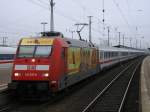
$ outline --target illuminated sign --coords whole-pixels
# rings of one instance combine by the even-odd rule
[[[49,38],[40,38],[36,39],[30,38],[24,38],[23,40],[22,38],[21,45],[52,45],[54,40],[55,39]]]

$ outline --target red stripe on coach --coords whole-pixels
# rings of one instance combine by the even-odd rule
[[[15,62],[13,61],[0,61],[0,64],[11,63]]]

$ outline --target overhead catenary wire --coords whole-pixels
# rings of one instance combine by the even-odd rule
[[[46,8],[47,9],[49,7],[45,7],[45,6],[40,4],[39,2],[35,2],[34,0],[26,0],[29,1],[31,3],[41,7],[45,9]]]
[[[29,1],[36,5],[37,5],[47,10],[49,9],[49,3],[45,1],[39,0],[36,1],[32,0],[27,0]],[[57,10],[56,14],[63,17],[68,20],[72,21],[73,22],[78,22],[79,20],[78,19],[68,15],[65,15],[61,10],[60,12],[57,8],[56,10]],[[79,2],[72,0],[73,2],[79,5],[82,9],[83,10],[84,10],[88,13],[89,13],[93,12],[87,8],[82,4],[79,3]],[[104,24],[105,26],[106,28],[106,26],[110,26],[111,29],[112,27],[113,26]],[[127,20],[125,19],[127,25],[128,23],[128,26],[130,26]],[[97,18],[95,19],[100,20],[100,18],[99,19],[96,15],[96,17],[93,18]],[[103,24],[101,21],[98,22],[101,24]],[[121,15],[124,16],[124,14]],[[99,31],[98,31],[98,32],[102,33]]]
[[[128,21],[124,15],[124,14],[119,5],[116,1],[117,0],[113,0],[113,2],[117,8],[121,15],[123,19],[128,26],[130,26],[128,22]]]
[[[45,9],[48,10],[48,7],[45,7],[45,5],[49,6],[49,4],[45,2],[43,2],[44,1],[38,0],[40,3],[36,2],[34,0],[31,0],[32,1],[28,0],[29,1],[32,2],[33,4],[37,5]],[[76,22],[80,20],[77,20],[73,18],[63,14],[62,12],[57,10],[57,12],[61,16],[67,19],[69,19],[70,21]],[[97,31],[97,30],[94,31],[102,33],[103,32]],[[42,3],[42,5],[40,3]],[[93,28],[92,29],[93,30]],[[72,0],[73,1],[73,0]],[[43,5],[44,5],[44,6]]]
[[[81,9],[86,11],[88,13],[93,14],[93,12],[89,10],[87,9],[89,8],[85,8],[87,7],[75,0],[70,0],[72,1],[77,4],[77,5],[81,7]],[[98,20],[100,20],[100,18],[96,16],[93,16]],[[99,23],[103,25],[103,22],[99,21]],[[105,25],[106,25],[106,24],[105,23]]]
[[[72,1],[82,8],[83,11],[84,9],[87,13],[91,13],[92,15],[93,11],[92,13],[89,9],[88,11],[88,8],[87,8],[82,4],[78,2],[75,0],[70,0]],[[93,17],[96,18],[101,25],[103,25],[103,30],[104,28],[104,27],[109,26],[111,26],[112,28],[112,26],[105,23],[103,21],[101,22],[99,17],[95,16]],[[101,33],[103,32],[98,31]],[[104,33],[103,34],[104,36]]]
[[[101,35],[102,33],[102,35],[104,39],[105,31],[105,27],[108,27],[109,26],[111,30],[112,28],[114,26],[107,24],[106,25],[104,13],[105,12],[104,5],[104,0],[103,1],[102,5],[103,9],[102,12],[103,10],[103,19],[104,20],[100,21],[100,18],[96,16],[93,17],[96,18],[98,21],[103,27],[103,29],[102,27],[103,31],[96,31],[100,33]],[[85,7],[87,6],[85,6],[77,1],[78,0],[70,0],[72,1],[76,4],[81,7],[81,9],[87,12],[88,13],[93,14],[93,12],[89,10],[90,9]],[[115,30],[114,29],[112,30],[111,31]]]
[[[133,33],[130,25],[124,14],[119,5],[116,1],[117,0],[113,0],[113,2],[117,8],[120,14],[124,21],[127,25],[129,27],[129,31],[132,32],[130,33],[134,35],[134,33]]]
[[[128,9],[129,12],[131,8],[128,0],[126,0],[126,4]]]
[[[98,5],[90,4],[94,6],[89,6],[87,1],[83,0],[81,0],[81,4],[82,5],[78,7],[71,2],[73,0],[61,0],[60,2],[57,0],[54,1],[58,1],[57,7],[58,5],[58,9],[56,8],[57,11],[56,12],[57,18],[61,18],[57,20],[59,24],[63,23],[61,24],[63,25],[57,25],[57,29],[58,29],[64,32],[65,28],[74,28],[74,26],[72,27],[70,26],[72,25],[76,22],[80,22],[82,18],[79,17],[81,16],[80,14],[81,12],[82,16],[89,15],[91,14],[86,13],[86,12],[90,11],[89,12],[93,11],[94,13],[93,17],[94,16],[93,20],[94,24],[92,25],[96,30],[93,34],[98,37],[101,36],[102,26],[101,24],[102,20],[102,13],[100,17],[99,16],[97,10],[98,9],[96,6]],[[27,26],[29,31],[30,32],[38,30],[35,28],[39,28],[38,31],[40,31],[40,25],[41,19],[43,19],[47,21],[45,22],[50,22],[46,20],[49,15],[48,10],[49,9],[48,0],[27,0],[32,2],[32,4],[26,2],[28,6],[29,6],[27,11],[25,12],[23,13],[26,15],[22,15],[23,17],[27,19],[23,20],[23,18],[18,24],[18,21],[21,16],[22,19],[21,15],[15,16],[9,21],[6,21],[9,23],[5,24],[4,25],[4,29],[2,25],[1,29],[4,31],[8,30],[7,31],[9,32],[12,28],[12,31],[16,32],[20,31],[21,33],[23,29],[19,28],[23,26],[25,30],[23,31],[27,32],[26,31]],[[119,6],[125,14],[126,14],[126,11],[122,5],[119,0],[114,0],[119,3]],[[126,28],[122,28],[121,26],[117,25],[117,26],[121,27],[118,29],[123,33],[125,33],[124,30],[125,32],[128,27],[126,24]],[[114,27],[111,27],[110,26],[111,31],[111,35],[112,37],[116,34],[112,31],[114,31]],[[39,14],[33,14],[33,13],[37,11],[38,10],[42,10]],[[126,15],[125,15],[128,22],[131,23],[130,18]],[[79,3],[80,5],[80,1],[78,0],[74,0],[74,1],[77,5]],[[82,6],[83,7],[82,9],[86,11],[85,12],[84,14],[82,14],[82,10],[79,8]],[[111,24],[114,26],[115,26],[115,24],[113,24],[108,20],[106,24]],[[30,10],[31,7],[33,7],[33,10]],[[109,12],[112,12],[110,11],[107,13],[109,17]],[[15,19],[16,23],[14,25],[14,21]],[[132,31],[133,30],[133,26],[131,26]],[[128,0],[124,0],[127,1],[130,3],[130,1]],[[63,7],[67,4],[67,7]],[[86,31],[84,32],[86,37]],[[126,33],[127,35],[130,35],[130,31],[129,34]],[[97,20],[101,21],[98,23]],[[69,11],[67,13],[66,9]],[[32,13],[33,16],[31,16],[31,12]],[[5,27],[5,26],[9,28],[8,29],[6,28]],[[16,21],[15,18],[18,18]],[[11,24],[12,25],[7,25],[7,24]],[[95,8],[91,8],[91,7],[95,7]],[[106,6],[106,10],[107,12],[107,8]],[[122,19],[121,17],[121,19],[119,18],[121,21]],[[99,28],[97,27],[99,24]],[[99,32],[99,36],[98,34],[97,32]],[[132,4],[129,5],[132,6]],[[35,6],[36,4],[38,6]],[[115,5],[114,8],[116,8]],[[126,9],[126,7],[125,5],[125,9]],[[48,11],[46,12],[45,10],[46,10]],[[25,13],[27,12],[28,10],[28,13]],[[71,13],[74,12],[74,14]],[[37,19],[36,20],[36,21],[33,20]],[[66,35],[68,33],[67,31]],[[126,3],[124,4],[127,5]],[[67,9],[72,9],[70,10]],[[79,16],[75,16],[78,15],[79,15]],[[109,26],[111,25],[106,25]],[[69,3],[67,3],[68,1]],[[87,3],[85,3],[86,1]],[[90,3],[92,3],[91,1]],[[34,3],[35,5],[33,5]],[[118,37],[117,35],[116,37]],[[65,4],[62,4],[63,3]],[[107,7],[107,4],[106,5]],[[39,8],[40,7],[42,8]],[[59,10],[61,11],[58,11]],[[107,20],[107,17],[106,18]],[[59,21],[60,20],[62,21]],[[64,23],[66,24],[63,24]],[[18,28],[15,28],[16,27]],[[32,27],[34,28],[31,28]],[[62,29],[63,27],[63,30]],[[135,28],[134,29],[135,31]],[[127,31],[128,33],[128,30]]]
[[[41,2],[39,3],[40,2],[36,2],[33,0],[26,0],[28,1],[35,5],[36,5],[46,10],[49,10],[49,4],[41,1],[39,0],[37,0]],[[64,17],[64,18],[74,22],[75,22],[79,21],[75,19],[67,15],[66,15],[59,10],[58,9],[56,14],[60,16]],[[47,4],[47,8],[46,6]],[[42,3],[44,4],[41,4]]]
[[[45,5],[49,4],[47,3],[49,2],[45,2],[45,0],[38,0],[39,2]]]
[[[45,9],[48,10],[49,9],[49,5],[48,1],[47,3],[41,0],[37,0],[40,2],[36,2],[33,0],[27,0],[30,2],[35,5],[41,6],[40,7]],[[59,10],[57,10],[57,13],[61,16],[71,21],[75,22],[80,21],[67,15],[65,15]],[[91,13],[93,13],[91,11],[87,10],[88,9],[84,6],[80,4],[76,1],[76,2],[73,0],[72,0],[74,3],[79,4],[79,5],[82,9],[86,9],[86,12]],[[94,17],[97,18],[98,21],[100,19],[98,17]],[[99,21],[102,25],[103,23]],[[47,7],[44,6],[47,5]],[[110,26],[109,24],[108,26]]]
[[[93,14],[93,12],[90,11],[90,10],[88,10],[88,8],[86,8],[87,7],[75,0],[70,0],[73,1],[74,3],[81,7],[82,10],[85,10],[87,13],[90,13]],[[97,17],[97,16],[94,16],[94,18],[96,18],[100,24],[103,25],[103,31],[106,26],[111,26],[112,27],[112,26],[107,24],[103,21],[104,19],[102,20],[102,22],[100,21],[100,18]],[[100,34],[102,34],[103,37],[104,39],[104,31],[103,32],[102,31],[96,31],[99,32]],[[104,4],[103,4],[103,7],[104,7]],[[103,14],[103,17],[104,17],[104,14]],[[104,3],[104,2],[103,2]]]

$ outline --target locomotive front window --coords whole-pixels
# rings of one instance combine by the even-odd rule
[[[17,56],[20,58],[26,57],[30,58],[31,57],[47,57],[51,54],[52,46],[29,46],[25,45],[27,46],[21,46],[19,47],[19,51]]]
[[[19,49],[18,57],[33,57],[35,48],[35,46],[20,46]]]
[[[52,47],[50,46],[37,46],[36,49],[35,53],[35,57],[48,57],[51,53]]]

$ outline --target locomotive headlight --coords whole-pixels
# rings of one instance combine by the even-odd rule
[[[18,73],[14,73],[15,78],[16,77],[20,76],[20,74]]]
[[[34,63],[35,61],[35,59],[30,60]]]
[[[46,73],[42,75],[45,77],[49,77],[49,75],[50,74]]]

